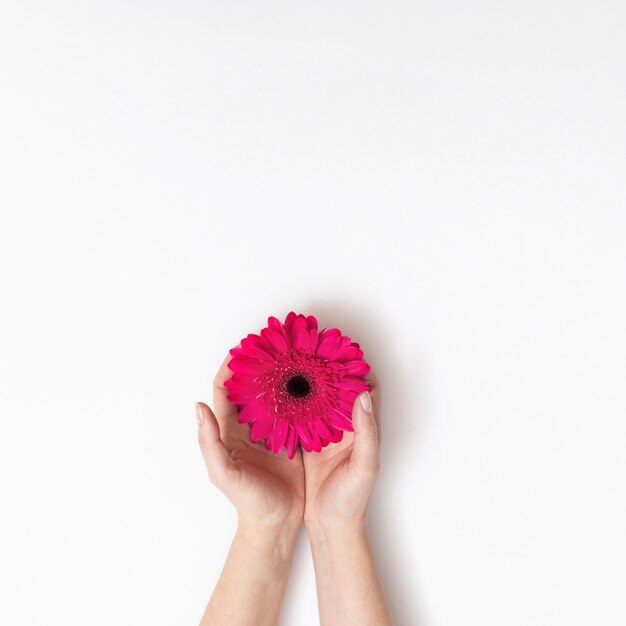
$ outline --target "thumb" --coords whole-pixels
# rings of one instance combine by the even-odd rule
[[[195,411],[198,424],[198,439],[200,447],[207,469],[210,478],[213,483],[219,486],[227,479],[234,469],[228,452],[220,436],[219,426],[213,412],[205,403],[197,402],[195,406]]]
[[[379,449],[378,430],[373,409],[371,396],[369,392],[364,392],[357,397],[353,406],[352,420],[354,431],[353,449],[350,462],[355,468],[373,474],[377,474],[379,469]]]

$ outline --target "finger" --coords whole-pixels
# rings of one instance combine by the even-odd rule
[[[380,383],[378,378],[374,372],[372,370],[365,376],[365,380],[370,384],[370,395],[372,403],[374,416],[376,423],[379,443],[380,443],[382,434],[380,416],[380,406],[381,402],[380,393]]]
[[[214,379],[213,388],[213,403],[216,413],[221,424],[225,422],[227,417],[237,412],[237,407],[228,400],[228,390],[224,385],[225,381],[229,379],[233,373],[227,366],[231,358],[230,354],[227,354],[218,371]]]
[[[225,446],[220,437],[219,426],[214,414],[206,404],[199,402],[195,406],[195,410],[198,423],[198,439],[200,447],[207,469],[210,478],[212,482],[219,486],[229,479],[234,469],[231,459]]]
[[[378,430],[373,408],[370,392],[363,392],[356,399],[353,406],[352,421],[354,429],[353,449],[350,462],[358,470],[376,474],[379,468],[379,453]]]

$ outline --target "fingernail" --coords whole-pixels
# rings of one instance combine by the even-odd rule
[[[366,413],[371,413],[372,409],[372,405],[371,398],[369,392],[364,392],[360,397],[361,404],[363,409]]]
[[[198,401],[195,405],[195,412],[197,419],[198,425],[202,424],[204,420],[204,413]]]

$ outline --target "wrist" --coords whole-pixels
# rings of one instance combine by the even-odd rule
[[[369,554],[370,546],[366,523],[352,521],[351,522],[316,524],[307,526],[307,533],[316,570],[325,567],[330,569],[341,566],[341,562],[353,562],[360,555]]]
[[[301,523],[295,520],[287,520],[282,523],[259,521],[239,516],[234,542],[242,546],[250,557],[257,558],[264,563],[265,567],[278,568],[288,567],[294,552],[296,540]]]
[[[238,525],[244,528],[263,528],[265,532],[271,533],[286,529],[297,529],[302,525],[304,505],[296,502],[266,511],[260,512],[257,507],[236,507],[238,523]]]
[[[355,540],[367,539],[367,518],[365,515],[354,518],[333,518],[305,517],[305,526],[311,542],[347,542]]]
[[[239,514],[237,526],[237,534],[258,547],[295,540],[302,522],[302,516],[296,514],[269,519],[262,519]]]
[[[291,534],[296,534],[302,523],[302,515],[295,512],[285,515],[266,517],[238,513],[238,530],[251,534],[257,533],[266,536],[271,536]]]

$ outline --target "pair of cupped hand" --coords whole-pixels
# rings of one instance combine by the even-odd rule
[[[284,448],[277,454],[267,451],[262,443],[255,444],[250,441],[248,424],[240,424],[237,420],[237,407],[229,402],[224,382],[233,374],[228,367],[229,356],[223,363],[214,380],[214,403],[213,412],[205,403],[196,403],[199,443],[210,479],[229,499],[236,508],[241,523],[280,525],[302,521],[312,525],[332,525],[361,524],[365,522],[368,504],[379,470],[380,425],[378,416],[379,392],[377,380],[371,372],[367,377],[372,391],[359,394],[354,403],[352,417],[354,432],[344,432],[342,440],[323,448],[321,452],[303,452],[299,449],[294,459],[289,459]]]

